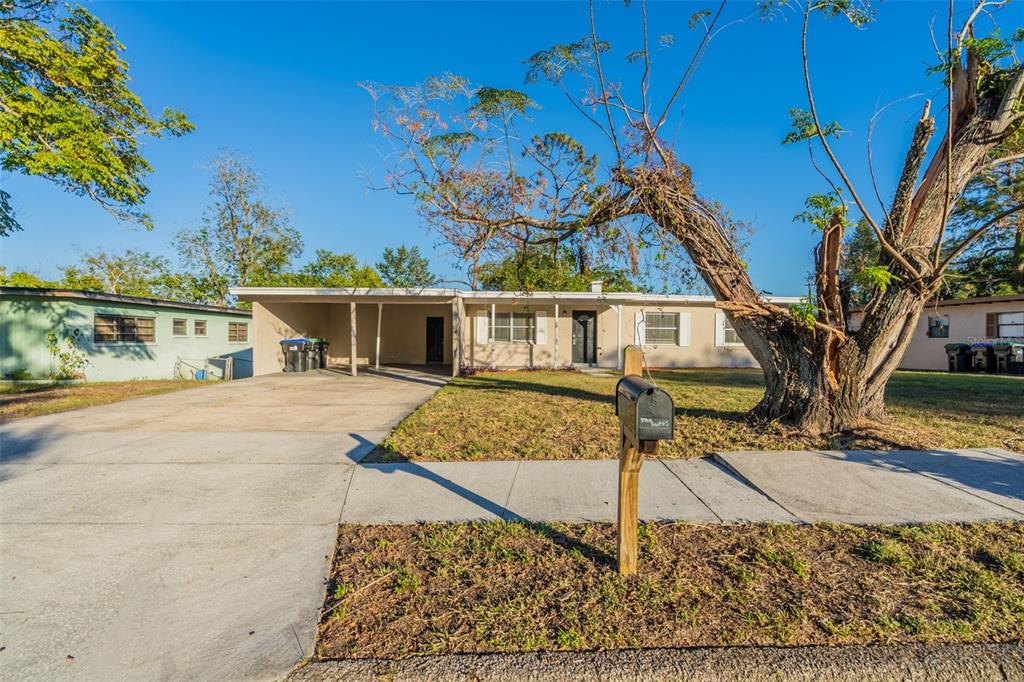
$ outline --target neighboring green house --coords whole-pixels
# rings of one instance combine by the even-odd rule
[[[252,376],[251,312],[244,310],[67,289],[0,287],[0,376],[31,374],[34,379],[54,375],[58,367],[48,345],[48,334],[52,331],[60,337],[65,348],[68,342],[62,339],[72,338],[87,362],[81,372],[88,381],[139,379],[193,378],[200,371],[210,378],[242,378]]]

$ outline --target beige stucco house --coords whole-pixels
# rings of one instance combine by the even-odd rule
[[[943,300],[929,303],[921,314],[909,345],[900,365],[901,369],[930,370],[946,370],[948,366],[944,345],[951,343],[994,343],[1000,340],[1024,340],[1024,294],[999,296]],[[855,310],[851,316],[851,327],[856,328],[859,324],[860,312]]]
[[[650,367],[755,367],[755,360],[734,333],[725,314],[714,307],[714,297],[601,292],[599,282],[588,292],[550,292],[466,291],[434,288],[412,289],[232,288],[240,300],[252,302],[254,374],[281,372],[284,363],[279,341],[298,336],[325,338],[329,341],[328,364],[352,366],[389,364],[450,365],[454,375],[462,368],[511,368],[585,366],[621,368],[623,348],[634,343],[644,346]],[[797,298],[774,298],[780,305],[796,302]]]

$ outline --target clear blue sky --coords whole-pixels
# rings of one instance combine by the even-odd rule
[[[387,245],[420,244],[430,256],[435,271],[451,276],[458,272],[435,237],[422,226],[409,199],[367,189],[366,173],[383,169],[370,126],[371,102],[357,81],[409,84],[448,70],[484,85],[523,88],[524,58],[555,43],[577,39],[589,32],[585,5],[558,3],[398,3],[96,2],[88,7],[113,27],[124,44],[137,91],[154,112],[168,105],[184,110],[198,128],[187,138],[146,142],[145,153],[155,167],[148,206],[157,226],[150,232],[118,222],[85,199],[68,195],[39,179],[6,174],[0,180],[12,196],[25,231],[0,241],[3,265],[56,278],[58,265],[73,263],[83,250],[137,248],[168,255],[174,232],[198,223],[208,202],[205,163],[225,149],[240,151],[263,176],[274,202],[286,208],[303,235],[308,255],[317,247],[352,252],[372,263]],[[815,237],[808,226],[792,222],[806,195],[825,190],[802,147],[782,147],[790,107],[805,107],[800,70],[798,16],[765,24],[753,18],[720,34],[686,94],[677,150],[692,167],[701,192],[722,201],[737,217],[756,223],[749,259],[756,285],[780,295],[802,293]],[[866,124],[879,105],[918,92],[934,98],[941,114],[939,82],[925,75],[926,65],[934,62],[928,23],[944,26],[945,3],[907,1],[880,4],[877,23],[860,32],[844,21],[817,22],[811,36],[812,66],[822,118],[839,120],[850,132],[836,146],[866,195],[873,196],[866,177]],[[674,33],[677,45],[656,55],[654,91],[669,89],[696,36],[685,28],[689,15],[710,3],[654,3],[649,10],[652,34]],[[884,198],[888,198],[923,97],[890,109],[875,134],[875,166]],[[600,142],[548,85],[528,86],[527,91],[542,107],[533,114],[536,130],[568,130],[596,146]],[[639,2],[626,9],[619,0],[599,3],[599,32],[614,45],[616,60],[639,44]],[[1024,23],[1024,2],[998,15],[1005,33]],[[731,20],[750,14],[753,4],[736,3],[727,12]],[[624,81],[631,71],[617,67]]]

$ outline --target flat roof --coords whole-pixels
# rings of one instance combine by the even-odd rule
[[[580,301],[615,303],[680,303],[713,304],[716,300],[714,296],[683,294],[654,294],[633,292],[549,291],[472,291],[449,288],[326,288],[304,287],[232,287],[228,291],[245,300],[279,297],[306,298],[322,297],[351,298],[404,298],[449,300],[458,297],[480,303],[527,300]],[[789,304],[800,302],[802,297],[786,297],[770,296],[766,299],[774,303]]]
[[[931,300],[926,303],[926,307],[948,307],[966,305],[974,305],[1020,301],[1024,303],[1024,293],[1009,295],[973,297],[960,299],[953,299]],[[860,306],[852,309],[850,312],[863,312],[865,306]]]
[[[136,305],[228,314],[251,317],[251,311],[242,309],[142,297],[129,296],[92,291],[60,288],[7,287],[0,287],[0,298],[7,296],[25,296],[43,298],[87,300],[101,302]]]

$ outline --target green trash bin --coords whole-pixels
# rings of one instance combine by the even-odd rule
[[[948,343],[944,347],[948,360],[948,372],[970,372],[972,368],[972,360],[973,354],[970,345],[962,343]]]
[[[306,349],[306,359],[307,369],[312,370],[319,369],[323,367],[321,354],[320,350],[323,339],[312,337],[307,339],[308,343]]]

